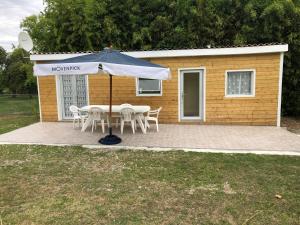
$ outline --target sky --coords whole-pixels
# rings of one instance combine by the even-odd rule
[[[20,24],[25,17],[35,14],[39,14],[39,12],[43,10],[44,6],[43,4],[43,0],[0,0],[0,45],[9,52],[12,48],[13,43],[16,47],[18,44],[18,33],[21,31]]]

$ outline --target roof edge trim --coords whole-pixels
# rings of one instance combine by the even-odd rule
[[[194,49],[172,50],[164,50],[142,51],[130,51],[121,53],[138,58],[155,58],[178,57],[182,57],[205,56],[212,56],[233,55],[256,54],[273,53],[288,52],[288,44],[279,44],[277,45],[259,46],[239,47],[217,48]],[[30,60],[35,61],[39,61],[58,60],[70,58],[83,55],[90,54],[90,52],[85,53],[66,53],[44,54],[34,54],[30,55]]]

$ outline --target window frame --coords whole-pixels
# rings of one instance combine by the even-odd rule
[[[237,69],[235,70],[226,70],[225,73],[225,97],[228,98],[237,98],[244,97],[248,98],[255,97],[255,93],[256,79],[256,70],[254,69]],[[250,95],[244,94],[228,94],[227,92],[228,76],[228,72],[251,72],[251,93]]]
[[[137,77],[136,80],[136,96],[162,96],[163,93],[162,80],[158,80],[160,81],[160,93],[139,93],[139,79],[141,79]],[[146,79],[151,79],[149,78],[143,78]],[[157,80],[159,79],[155,79],[153,80]]]

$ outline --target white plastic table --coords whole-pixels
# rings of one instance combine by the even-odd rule
[[[134,109],[136,114],[137,121],[141,129],[144,134],[146,133],[146,129],[142,120],[143,118],[143,114],[149,111],[150,110],[150,106],[144,105],[139,105],[133,106],[135,105],[129,107],[133,109]],[[90,105],[80,108],[80,111],[87,112],[88,112],[91,107],[99,107],[108,113],[109,111],[109,105]],[[84,123],[81,130],[82,132],[86,130],[92,123],[92,120],[89,116],[86,121]],[[119,113],[123,107],[122,107],[119,105],[112,105],[112,113]]]

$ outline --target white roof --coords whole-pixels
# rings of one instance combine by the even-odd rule
[[[216,48],[194,49],[172,50],[164,50],[142,51],[127,51],[122,53],[138,58],[154,58],[177,57],[181,57],[204,56],[211,56],[230,55],[234,55],[257,54],[273,53],[288,52],[288,44],[276,44],[272,45],[253,46],[239,47],[234,47]],[[82,53],[77,53],[38,53],[30,55],[30,60],[35,61],[39,61],[58,60],[70,58],[83,55],[89,54],[92,52],[86,52]]]

